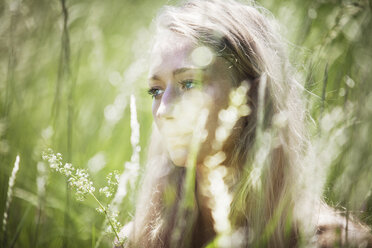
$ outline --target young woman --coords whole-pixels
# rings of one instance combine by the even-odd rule
[[[178,7],[165,7],[157,19],[157,34],[152,51],[149,75],[149,92],[153,99],[154,130],[149,151],[147,170],[131,230],[126,245],[130,247],[202,247],[212,243],[219,247],[324,247],[355,246],[372,247],[371,236],[368,228],[348,218],[343,217],[321,202],[320,196],[314,196],[307,186],[304,169],[311,158],[311,149],[304,125],[306,114],[301,98],[302,88],[295,78],[281,39],[275,32],[275,24],[268,15],[263,14],[264,10],[253,4],[249,6],[230,0],[189,1]]]

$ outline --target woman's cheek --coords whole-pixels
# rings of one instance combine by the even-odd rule
[[[159,101],[155,99],[154,98],[152,105],[152,114],[156,125],[158,125],[158,122],[157,113],[160,103],[160,101]]]

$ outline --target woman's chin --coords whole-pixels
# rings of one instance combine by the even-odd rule
[[[169,151],[170,158],[172,161],[174,165],[182,167],[186,166],[187,158],[188,154],[188,150],[186,149],[173,149]]]

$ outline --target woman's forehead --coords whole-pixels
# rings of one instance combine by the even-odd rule
[[[181,56],[187,56],[192,50],[195,46],[195,43],[194,43],[188,38],[175,33],[170,31],[161,31],[156,35],[155,42],[151,54],[153,56],[172,56],[176,55]]]
[[[208,47],[197,44],[191,39],[168,30],[165,30],[157,34],[155,43],[152,49],[149,74],[149,79],[160,78],[167,76],[174,76],[175,72],[190,71],[213,71],[218,73],[226,73],[229,69],[225,59],[216,55],[214,51]]]
[[[186,38],[168,31],[157,35],[155,43],[152,50],[150,60],[150,74],[154,74],[164,70],[168,70],[173,71],[180,68],[195,68],[196,66],[193,62],[190,56],[195,46],[193,42]]]

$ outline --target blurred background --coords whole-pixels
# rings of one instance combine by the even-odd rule
[[[104,235],[104,217],[96,212],[97,203],[89,198],[84,201],[76,201],[63,176],[51,171],[41,157],[42,151],[49,147],[63,155],[64,161],[72,163],[75,167],[87,169],[97,189],[107,184],[106,175],[115,170],[125,173],[125,163],[131,160],[133,152],[131,141],[130,95],[135,97],[140,128],[140,151],[138,183],[141,178],[146,157],[146,148],[152,125],[151,98],[147,93],[147,81],[148,55],[154,30],[152,20],[163,5],[178,2],[161,0],[37,0],[31,1],[13,0],[2,0],[0,6],[0,210],[3,218],[0,247],[112,247],[113,235]],[[257,3],[268,9],[281,24],[280,32],[288,42],[290,58],[297,71],[299,79],[307,91],[304,95],[310,116],[308,123],[310,134],[318,159],[314,167],[320,180],[314,181],[314,190],[324,191],[323,195],[326,202],[340,210],[355,215],[372,226],[372,72],[372,5],[369,0],[262,0]],[[119,220],[125,225],[133,216],[138,182],[128,192],[120,206]],[[13,178],[11,202],[8,197],[9,183],[17,154],[20,158],[18,173]]]

